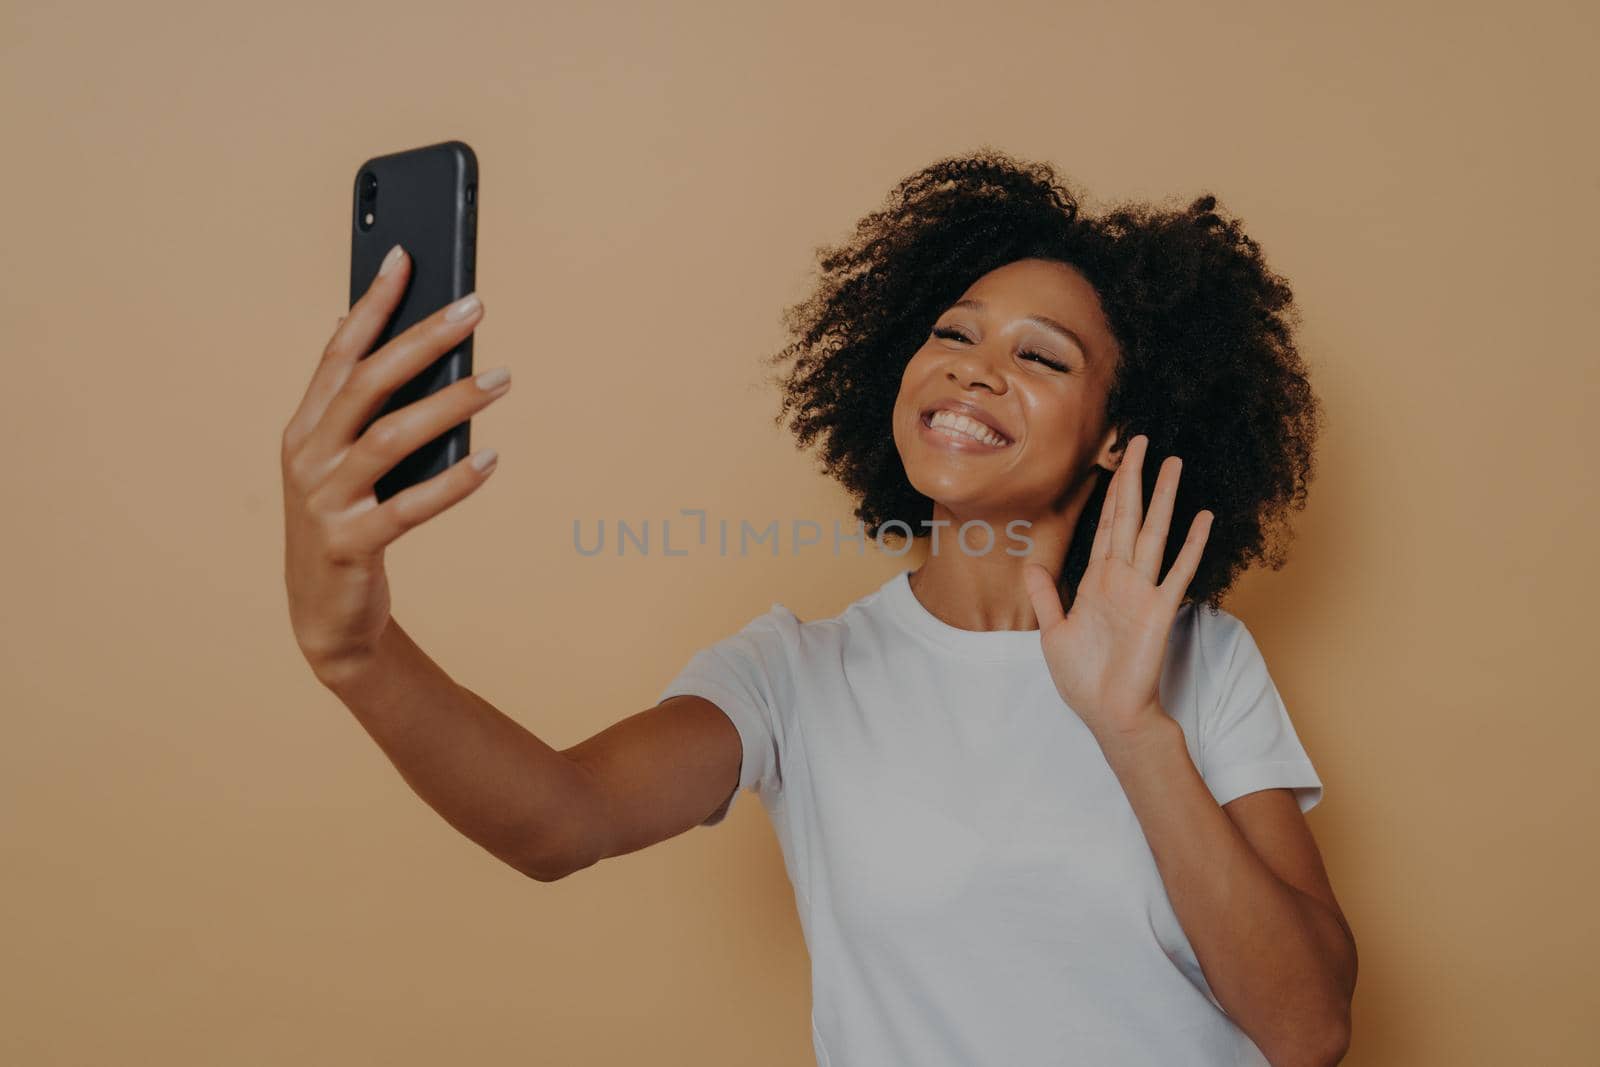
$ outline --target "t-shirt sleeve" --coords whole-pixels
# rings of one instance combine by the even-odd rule
[[[779,603],[765,614],[754,619],[742,629],[695,653],[684,668],[663,688],[657,702],[679,695],[697,695],[713,703],[733,722],[741,740],[743,754],[737,787],[726,802],[700,824],[711,827],[723,821],[738,793],[749,789],[769,801],[778,797],[782,787],[783,717],[792,705],[794,688],[789,649],[797,642],[798,619]]]
[[[1249,792],[1278,787],[1292,788],[1302,812],[1307,812],[1322,799],[1323,786],[1296,732],[1255,640],[1241,620],[1225,613],[1213,617],[1200,609],[1201,625],[1211,631],[1201,647],[1212,682],[1200,726],[1200,773],[1220,806]]]

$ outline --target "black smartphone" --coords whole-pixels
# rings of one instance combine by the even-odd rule
[[[425,317],[475,290],[476,221],[479,197],[479,170],[474,150],[463,141],[453,140],[374,157],[359,166],[353,187],[350,292],[351,305],[371,286],[386,252],[399,243],[411,257],[411,277],[394,313],[373,345],[372,352]],[[412,452],[375,482],[375,495],[380,502],[449,468],[470,453],[470,420],[463,421]],[[423,398],[472,373],[472,334],[398,389],[361,429],[388,413]]]

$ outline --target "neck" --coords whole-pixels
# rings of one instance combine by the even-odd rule
[[[908,578],[913,593],[930,613],[952,626],[971,631],[1038,630],[1038,623],[1023,577],[1023,566],[1030,561],[1042,565],[1058,582],[1073,532],[1088,496],[1096,483],[1093,477],[1084,478],[1074,487],[1060,510],[1029,518],[1030,525],[1015,527],[1015,534],[1006,532],[1008,519],[958,513],[936,501],[932,519],[949,523],[937,528],[938,546]],[[970,529],[965,552],[957,538],[962,523],[982,518],[993,532],[993,543],[986,552],[979,552],[989,535],[981,526]]]

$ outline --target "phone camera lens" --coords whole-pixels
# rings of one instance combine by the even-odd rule
[[[376,176],[370,172],[363,172],[360,183],[360,195],[363,200],[370,200],[375,199],[378,183]]]

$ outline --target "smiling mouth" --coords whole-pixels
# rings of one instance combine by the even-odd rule
[[[931,432],[954,442],[996,449],[1008,447],[1013,441],[985,424],[968,416],[947,410],[940,409],[925,413],[921,417],[922,425]]]

